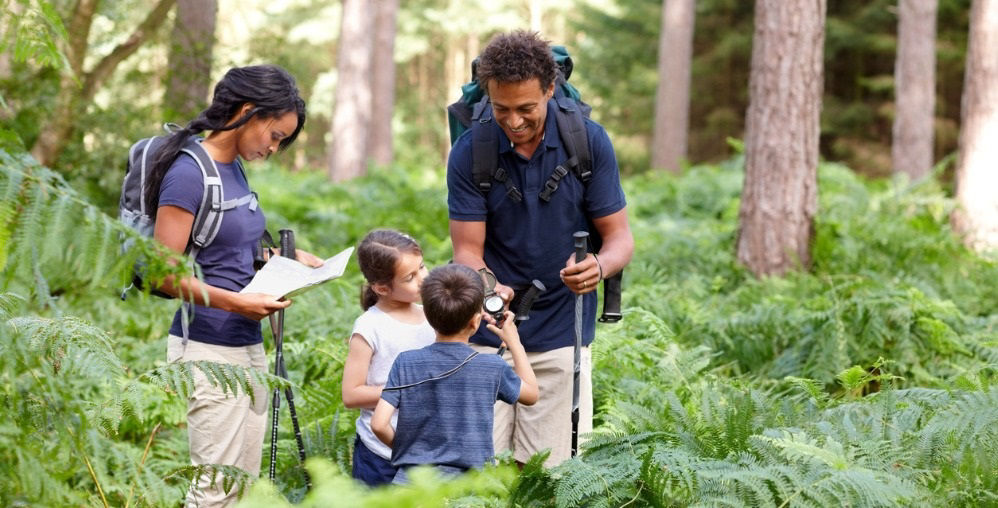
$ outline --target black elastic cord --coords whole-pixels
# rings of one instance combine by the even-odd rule
[[[455,373],[480,353],[474,352],[458,365],[452,369],[437,376],[436,376],[410,384],[392,387],[384,387],[382,391],[390,391],[399,390],[416,386],[429,382],[445,378]]]

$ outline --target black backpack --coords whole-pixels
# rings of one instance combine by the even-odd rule
[[[181,155],[186,154],[193,158],[201,170],[204,181],[204,192],[192,227],[191,236],[184,253],[192,259],[196,259],[198,252],[213,241],[219,230],[225,211],[247,203],[252,207],[256,207],[256,195],[252,192],[240,198],[226,201],[221,177],[212,158],[201,145],[202,138],[191,135],[181,150]],[[141,139],[133,144],[130,149],[119,202],[119,220],[144,236],[152,237],[155,224],[145,204],[145,183],[154,158],[169,135]],[[122,291],[120,299],[124,300],[132,287],[143,289],[144,264],[140,259],[134,267],[131,284]],[[133,244],[132,240],[123,237],[122,251],[126,252]],[[174,298],[153,288],[150,293],[165,298]],[[164,128],[169,133],[177,127],[167,123]]]
[[[477,81],[477,57],[471,64],[472,80],[461,87],[462,97],[447,107],[451,141],[452,146],[463,132],[470,129],[472,133],[472,173],[475,184],[483,194],[489,193],[493,180],[505,185],[507,196],[518,202],[522,200],[522,193],[510,180],[504,169],[498,166],[499,137],[500,127],[493,120],[492,107],[483,87]],[[563,46],[552,46],[551,51],[559,70],[555,83],[554,100],[557,106],[553,111],[560,136],[569,158],[565,163],[558,165],[546,182],[538,197],[547,202],[552,194],[557,191],[560,181],[570,173],[574,174],[584,185],[588,185],[592,176],[592,158],[584,119],[589,117],[592,108],[581,99],[581,95],[575,87],[567,82],[575,65]],[[622,318],[620,308],[622,272],[604,280],[604,306],[599,322],[617,322]],[[597,253],[603,241],[591,220],[587,218],[590,242],[593,251]]]

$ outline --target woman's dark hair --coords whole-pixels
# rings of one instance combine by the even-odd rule
[[[483,51],[478,61],[476,72],[478,82],[487,92],[489,81],[501,83],[517,83],[534,78],[538,79],[542,91],[546,91],[554,83],[558,70],[547,41],[541,39],[538,33],[520,30],[498,35],[492,39]]]
[[[450,264],[433,269],[423,281],[420,292],[426,318],[430,325],[441,335],[450,336],[462,331],[474,316],[482,311],[484,296],[484,286],[481,276],[469,267],[458,264]]]
[[[379,229],[370,232],[364,237],[357,249],[357,255],[358,263],[366,281],[361,290],[361,306],[365,311],[378,302],[378,296],[373,289],[373,284],[383,284],[390,285],[394,279],[396,267],[403,253],[422,255],[421,249],[417,242],[410,236],[395,230]]]
[[[224,131],[238,128],[255,116],[262,118],[277,118],[289,112],[297,113],[297,125],[294,131],[280,143],[279,150],[283,150],[293,143],[303,127],[306,117],[305,101],[300,97],[294,78],[282,68],[273,64],[231,68],[215,86],[211,104],[186,126],[170,135],[153,160],[145,193],[145,199],[152,218],[156,215],[161,184],[166,173],[177,157],[189,137],[205,131]],[[253,104],[253,108],[230,124],[226,125],[246,103]]]

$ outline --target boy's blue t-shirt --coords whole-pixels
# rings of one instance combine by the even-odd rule
[[[392,466],[399,467],[422,465],[445,465],[467,469],[480,467],[493,459],[493,410],[496,399],[512,404],[518,400],[521,382],[511,367],[497,355],[480,354],[450,376],[399,390],[383,390],[381,398],[398,409],[398,420],[392,451]],[[397,357],[390,371],[386,387],[401,386],[419,382],[442,374],[454,368],[475,352],[467,344],[456,342],[436,342],[423,348],[404,352]]]
[[[202,271],[204,283],[237,292],[247,285],[255,274],[253,263],[256,248],[266,226],[266,221],[262,208],[244,205],[225,211],[217,236],[213,241],[199,252],[196,260]],[[234,346],[254,345],[263,341],[260,322],[221,309],[194,305],[193,318],[189,326],[189,339],[217,345]],[[173,205],[196,215],[204,193],[203,175],[195,160],[187,154],[181,154],[167,171],[161,184],[159,206]],[[215,161],[222,180],[223,200],[238,199],[250,193],[249,185],[237,162],[223,163]],[[182,336],[181,313],[178,309],[171,326],[170,335]]]

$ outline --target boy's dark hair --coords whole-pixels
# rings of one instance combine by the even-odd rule
[[[371,287],[375,284],[383,284],[390,285],[395,277],[396,266],[403,253],[422,255],[421,249],[417,242],[410,236],[395,230],[385,229],[378,229],[370,232],[364,237],[357,249],[358,264],[366,280],[361,291],[361,306],[365,311],[378,302],[378,296]]]
[[[476,72],[479,85],[487,91],[489,82],[494,81],[501,83],[516,83],[537,78],[543,91],[547,91],[554,82],[557,75],[557,67],[548,42],[540,38],[537,32],[519,30],[504,34],[499,34],[491,40],[479,57]]]
[[[484,284],[478,273],[466,266],[458,264],[450,264],[433,269],[423,281],[420,291],[425,315],[429,323],[439,334],[447,336],[453,335],[461,331],[477,313],[481,312],[484,298]]]

